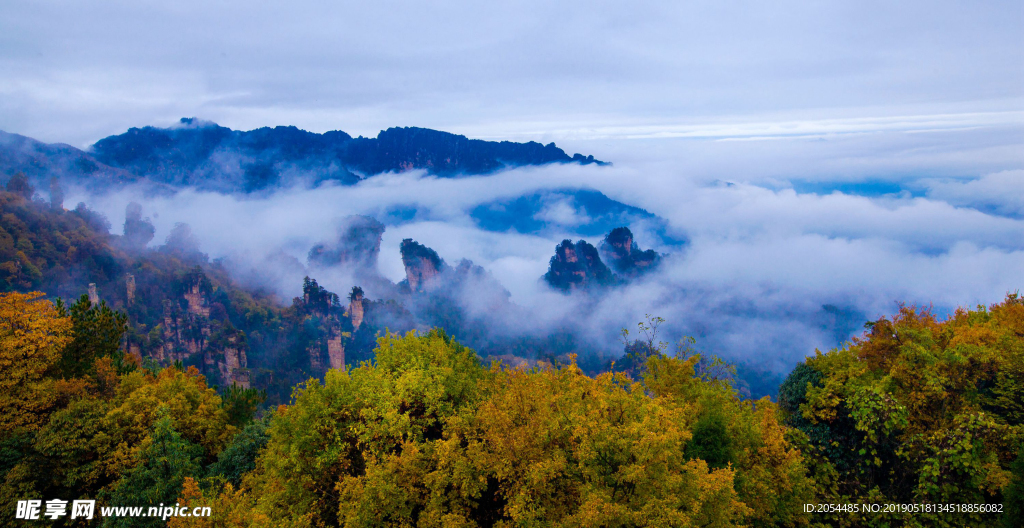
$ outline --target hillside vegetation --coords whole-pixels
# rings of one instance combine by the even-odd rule
[[[1010,526],[1020,518],[1024,479],[1021,454],[1024,377],[1024,303],[1014,294],[995,306],[959,311],[945,322],[911,307],[869,324],[869,332],[845,348],[815,355],[796,368],[781,389],[778,402],[745,400],[698,354],[665,355],[654,348],[631,375],[620,372],[588,376],[572,362],[516,369],[490,364],[440,331],[381,336],[373,359],[353,368],[328,370],[324,382],[313,379],[296,387],[291,402],[257,412],[261,394],[236,388],[218,396],[195,367],[144,368],[109,341],[111,332],[124,332],[124,318],[102,314],[104,307],[55,304],[36,294],[0,294],[0,361],[5,373],[0,399],[0,514],[10,526],[16,499],[92,498],[109,505],[176,503],[212,506],[212,519],[172,519],[170,526]],[[806,504],[865,505],[870,503],[930,506],[932,513],[807,512]],[[935,510],[945,504],[997,504],[1004,513],[948,513]],[[68,353],[89,368],[66,369]],[[156,519],[131,519],[131,526],[160,525]],[[107,518],[105,526],[129,520]]]

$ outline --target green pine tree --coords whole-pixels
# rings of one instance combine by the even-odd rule
[[[95,360],[107,356],[112,358],[119,371],[126,372],[132,369],[124,362],[124,353],[121,347],[121,340],[127,329],[127,316],[122,312],[112,310],[103,300],[97,305],[92,305],[87,295],[82,295],[79,300],[66,309],[62,301],[58,299],[56,306],[60,313],[70,315],[73,322],[73,341],[62,351],[60,360],[55,366],[57,376],[68,378],[79,377],[93,372]]]
[[[201,469],[200,461],[203,454],[201,447],[186,440],[174,429],[171,418],[162,411],[156,422],[148,444],[144,446],[139,456],[139,464],[120,479],[104,502],[112,506],[145,506],[174,505],[179,496],[186,477],[200,477]],[[165,522],[158,518],[126,518],[106,517],[104,521],[104,527],[119,527],[162,526]]]
[[[251,421],[240,433],[234,436],[230,444],[218,454],[218,461],[209,467],[210,476],[222,476],[237,488],[240,484],[243,475],[256,468],[256,459],[269,440],[268,425],[269,419]]]

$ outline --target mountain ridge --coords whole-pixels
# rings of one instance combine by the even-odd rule
[[[138,177],[128,171],[104,164],[87,152],[65,143],[45,143],[24,135],[0,131],[0,173],[10,176],[20,172],[36,182],[37,186],[42,187],[47,183],[47,179],[53,177],[105,184],[122,184],[138,181]]]
[[[85,150],[62,144],[49,144],[16,134],[0,132],[0,172],[10,175],[22,171],[38,184],[51,177],[83,181],[92,185],[122,184],[145,179],[154,183],[173,187],[194,186],[217,191],[246,193],[303,182],[316,185],[329,181],[350,185],[379,173],[419,170],[444,178],[488,174],[509,168],[562,163],[608,165],[603,161],[577,153],[570,156],[553,143],[494,141],[485,141],[447,132],[417,127],[392,127],[381,131],[376,138],[354,137],[340,130],[317,133],[291,126],[263,127],[247,131],[235,130],[195,118],[182,118],[175,127],[133,127],[123,133],[102,138]]]

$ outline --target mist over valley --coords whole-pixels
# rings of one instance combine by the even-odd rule
[[[831,527],[1019,528],[1024,510],[1024,12],[1020,0],[899,2],[442,2],[62,2],[7,0],[0,13],[0,526],[203,527]]]
[[[360,343],[346,346],[346,364],[372,358],[373,335],[441,327],[486,357],[510,362],[567,361],[570,353],[594,373],[626,360],[620,332],[652,316],[665,318],[659,339],[671,344],[691,335],[698,349],[738,364],[744,390],[766,395],[803,356],[838,346],[863,332],[863,323],[891,311],[897,302],[928,303],[940,314],[960,306],[992,302],[1011,291],[1024,254],[1019,195],[1002,191],[947,198],[953,185],[977,189],[1020,182],[996,172],[972,179],[896,178],[876,192],[835,182],[836,189],[809,190],[801,176],[786,182],[754,173],[745,183],[690,175],[662,159],[601,162],[591,154],[568,155],[553,144],[489,142],[423,129],[387,129],[375,139],[353,138],[341,131],[315,135],[289,126],[239,132],[191,117],[168,128],[146,127],[103,139],[84,151],[5,133],[1,160],[5,172],[27,174],[39,200],[62,191],[66,207],[83,203],[100,232],[109,223],[112,246],[128,250],[102,279],[84,271],[68,282],[48,276],[52,294],[73,298],[98,282],[98,296],[125,310],[124,275],[148,254],[169,252],[174,244],[189,246],[178,276],[191,266],[215,267],[231,287],[267,296],[265,302],[279,311],[303,295],[304,277],[342,299],[359,287],[366,301],[392,306],[373,321]],[[246,368],[315,373],[329,364],[276,342],[250,352]],[[838,136],[820,149],[857,149],[860,138]],[[131,225],[141,225],[153,238],[129,243]],[[703,140],[701,147],[723,149],[719,140]],[[734,151],[750,150],[748,143],[732,143]],[[866,164],[886,162],[861,153]]]

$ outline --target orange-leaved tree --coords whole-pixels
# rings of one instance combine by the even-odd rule
[[[60,358],[61,351],[71,340],[72,323],[69,317],[62,316],[52,303],[41,298],[43,293],[8,293],[0,294],[0,370],[3,374],[0,378],[0,439],[38,428],[53,400],[52,386],[55,380],[46,377],[46,373]]]

